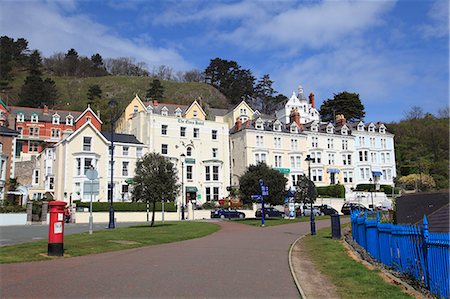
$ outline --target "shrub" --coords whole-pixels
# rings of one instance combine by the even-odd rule
[[[6,206],[0,207],[0,213],[19,213],[26,212],[26,207],[25,207],[18,205],[8,205],[10,206]]]
[[[356,187],[355,191],[370,191],[374,188],[373,184],[358,184]],[[380,192],[383,192],[388,195],[392,194],[392,186],[390,185],[380,185]],[[395,194],[400,194],[400,188],[395,188]]]
[[[116,212],[142,212],[146,211],[147,207],[146,203],[138,202],[139,203],[131,202],[132,203],[126,202],[117,202],[112,204]],[[92,208],[93,212],[105,212],[109,211],[109,202],[92,202]],[[173,202],[163,204],[165,212],[173,212],[177,210]],[[75,201],[76,207],[84,207],[89,208],[90,204],[89,202],[85,202]],[[162,211],[162,206],[161,202],[156,202],[156,207],[155,211]],[[149,204],[150,212],[152,209],[152,203]]]
[[[345,198],[345,187],[342,185],[341,185],[338,184],[334,185],[319,187],[316,188],[319,195],[323,197],[343,198]]]
[[[206,202],[200,207],[203,209],[214,209],[218,207],[216,206],[218,206],[216,202]]]

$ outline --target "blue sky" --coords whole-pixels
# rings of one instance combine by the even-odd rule
[[[192,1],[135,1],[0,1],[0,34],[16,38],[23,37],[29,41],[30,48],[41,50],[44,56],[74,48],[82,55],[90,56],[98,51],[103,57],[133,57],[146,63],[150,69],[163,64],[182,71],[194,68],[203,70],[214,57],[237,61],[242,67],[251,69],[256,78],[268,73],[274,82],[275,89],[289,97],[301,83],[306,93],[315,92],[318,107],[326,99],[341,91],[358,92],[366,110],[366,121],[399,121],[412,106],[420,106],[427,112],[434,113],[449,104],[449,4],[447,0],[427,1]]]

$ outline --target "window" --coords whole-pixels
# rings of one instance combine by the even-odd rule
[[[85,158],[84,161],[84,175],[86,175],[87,171],[88,170],[95,165],[93,165],[93,160],[90,158]]]
[[[31,122],[33,123],[37,123],[38,121],[38,115],[36,114],[32,114],[31,117]]]
[[[23,127],[17,127],[17,131],[19,132],[19,136],[18,134],[19,137],[23,137]]]
[[[182,112],[180,108],[177,108],[175,111],[176,118],[177,117],[181,117],[181,114]]]
[[[348,150],[348,140],[342,140],[342,150]]]
[[[274,148],[281,148],[281,137],[274,137]]]
[[[290,159],[291,168],[301,168],[301,156],[291,156]]]
[[[60,136],[60,130],[58,129],[51,129],[51,138],[59,138]]]
[[[294,150],[298,150],[298,140],[296,139],[291,139],[291,149]]]
[[[210,201],[211,199],[211,189],[210,187],[206,187],[205,190],[206,197],[206,201]]]
[[[185,137],[186,135],[186,127],[180,127],[180,135],[181,137]]]
[[[168,145],[166,144],[162,144],[161,149],[161,153],[164,154],[168,154]]]
[[[205,181],[210,181],[211,177],[210,174],[210,166],[205,166]]]
[[[351,154],[348,154],[347,157],[348,166],[349,165],[353,164],[352,163]]]
[[[195,138],[199,138],[199,128],[194,128],[193,131],[193,137]]]
[[[316,170],[312,170],[312,181],[317,182],[319,182],[323,180],[323,171],[320,169]]]
[[[290,128],[290,132],[293,133],[298,133],[298,128],[296,124],[297,123],[293,123]]]
[[[291,168],[295,168],[295,157],[293,156],[291,156],[290,159]]]
[[[375,138],[374,137],[370,137],[370,145],[373,149],[375,146]]]
[[[212,151],[212,156],[213,158],[217,158],[218,154],[218,148],[213,148]]]
[[[370,153],[371,157],[371,161],[372,163],[376,163],[377,162],[376,153]]]
[[[109,152],[109,156],[111,156],[113,151],[113,147],[110,145],[109,147],[108,145]],[[115,146],[114,147],[115,149]]]
[[[192,148],[191,147],[187,147],[186,151],[186,155],[190,157],[191,155],[192,157]]]
[[[129,151],[129,147],[125,146],[121,149],[123,149],[122,154],[124,156],[128,156]]]
[[[217,130],[212,130],[212,138],[213,140],[217,140]]]
[[[259,119],[256,123],[256,129],[261,130],[263,129],[263,122],[260,120]]]
[[[133,108],[133,112],[136,113],[138,112],[138,107],[136,104]]]
[[[335,155],[330,153],[328,155],[328,165],[334,165],[335,163]]]
[[[163,135],[167,135],[167,127],[169,126],[165,125],[162,125],[161,128],[161,134]]]
[[[38,169],[34,169],[33,172],[33,176],[32,181],[33,179],[33,185],[38,185],[39,183],[39,171]]]
[[[386,143],[386,139],[385,138],[381,138],[381,146],[382,148],[386,148],[387,147]]]
[[[364,131],[364,124],[358,124],[357,130],[360,131]]]
[[[213,166],[213,181],[218,181],[219,179],[219,166]]]
[[[385,127],[383,126],[379,128],[379,132],[382,134],[385,134]]]
[[[142,156],[142,152],[143,154],[142,148],[136,148],[136,156],[137,158],[141,158]]]
[[[219,201],[219,187],[213,187],[213,199],[217,201],[218,199]]]
[[[30,127],[29,132],[30,137],[38,137],[39,135],[39,128],[31,128]]]
[[[370,125],[369,128],[369,132],[374,132],[375,131],[375,127],[372,125]]]
[[[353,172],[351,171],[344,171],[343,173],[343,177],[344,183],[352,183],[353,181]]]
[[[312,143],[311,142],[312,147],[316,147],[317,149],[318,145],[318,137],[311,137]]]
[[[264,146],[263,136],[259,135],[257,135],[256,138],[256,145],[257,147],[261,147]]]
[[[24,122],[24,114],[23,113],[19,113],[17,116],[17,122]]]
[[[76,175],[79,175],[77,176],[81,175],[81,158],[76,158]]]
[[[193,111],[193,116],[194,118],[198,117],[198,111],[196,110]]]
[[[276,155],[274,156],[275,162],[275,167],[279,167],[277,168],[281,167],[282,163],[282,156],[280,155]]]
[[[281,128],[280,123],[276,122],[275,124],[274,122],[273,130],[276,131],[281,131]]]
[[[329,149],[333,149],[334,147],[334,142],[333,138],[328,138],[327,142],[327,146]]]
[[[60,123],[60,116],[56,114],[57,115],[53,115],[52,118],[52,124],[54,124],[59,125]]]
[[[110,175],[112,170],[111,167],[111,161],[109,161],[108,166],[108,177]],[[114,166],[115,164],[115,160],[112,165]]]
[[[384,165],[385,161],[385,153],[381,153],[381,163],[383,163]]]
[[[165,107],[164,106],[161,110],[161,115],[163,116],[167,116],[168,114],[168,109]]]
[[[90,137],[84,137],[83,140],[83,151],[91,151],[91,144],[92,138]]]
[[[255,156],[255,162],[258,163],[262,162],[266,163],[266,154],[264,153],[256,153]]]
[[[129,169],[129,162],[122,162],[122,176],[128,176],[129,174],[128,175]]]
[[[193,166],[191,165],[187,165],[186,168],[186,176],[187,180],[192,180],[193,178]]]
[[[73,124],[73,117],[70,115],[66,117],[66,125],[72,126]]]
[[[313,152],[311,153],[312,163],[321,163],[321,152]]]
[[[30,141],[28,145],[28,152],[33,153],[37,153],[38,151],[39,143],[37,142]]]
[[[91,122],[92,118],[89,116],[86,117],[86,122]]]
[[[318,131],[318,126],[315,124],[314,123],[311,127],[311,131],[316,132]]]
[[[54,190],[54,177],[50,177],[49,180],[49,190]]]
[[[386,153],[386,163],[390,163],[391,162],[390,153]]]
[[[246,108],[241,108],[240,111],[241,116],[242,115],[246,115]]]

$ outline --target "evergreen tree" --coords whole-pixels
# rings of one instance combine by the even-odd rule
[[[74,76],[76,75],[79,62],[79,57],[77,52],[75,49],[71,48],[67,53],[65,56],[66,74],[69,76]]]
[[[343,114],[348,121],[351,122],[358,121],[363,119],[365,115],[364,107],[357,93],[350,93],[345,91],[337,94],[334,94],[334,98],[324,101],[320,108],[320,113],[322,121],[335,121],[335,116],[339,114]]]
[[[159,79],[153,79],[152,83],[151,81],[147,92],[146,97],[150,99],[160,100],[163,99],[164,89]]]
[[[87,102],[92,105],[92,104],[96,98],[100,99],[102,96],[102,91],[99,85],[95,84],[96,85],[91,85],[88,90],[87,97],[89,101]]]

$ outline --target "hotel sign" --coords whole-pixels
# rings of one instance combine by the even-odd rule
[[[279,171],[279,172],[284,174],[288,174],[290,173],[290,169],[288,168],[275,168],[273,169]]]
[[[197,120],[181,119],[179,117],[178,122],[179,123],[187,124],[198,125],[204,125],[204,122],[202,121]]]

